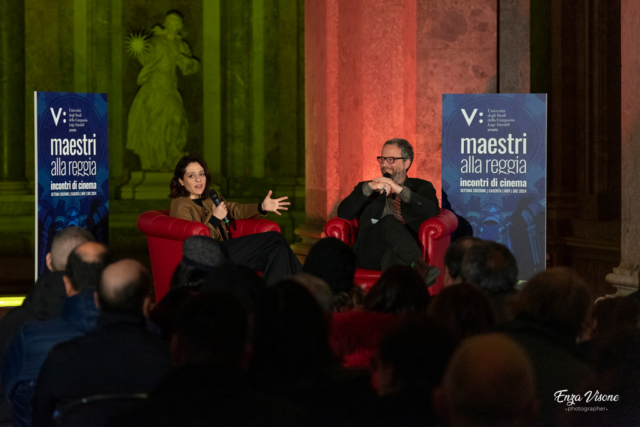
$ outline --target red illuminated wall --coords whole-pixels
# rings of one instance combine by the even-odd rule
[[[497,47],[497,21],[496,0],[308,0],[305,5],[306,155],[306,204],[307,226],[315,223],[319,226],[334,214],[339,201],[350,193],[357,182],[379,176],[379,167],[375,161],[385,140],[402,136],[413,144],[416,154],[409,176],[430,180],[440,192],[441,178],[441,101],[443,93],[479,93],[496,92]]]

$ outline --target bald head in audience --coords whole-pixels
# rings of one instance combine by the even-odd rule
[[[151,278],[149,273],[145,267],[137,261],[130,259],[125,259],[109,265],[103,272],[96,294],[96,304],[102,312],[141,315],[143,312],[143,307],[151,287]]]
[[[438,413],[448,426],[456,427],[461,426],[528,426],[533,424],[537,411],[537,401],[533,369],[527,356],[517,343],[502,334],[490,334],[467,339],[461,344],[452,357],[444,376],[442,384],[434,393],[434,405]]]
[[[93,242],[95,239],[89,231],[83,228],[75,226],[70,226],[58,232],[53,239],[51,250],[46,256],[46,264],[50,271],[63,271],[66,269],[68,257],[73,250],[80,245],[87,242]]]
[[[65,275],[63,277],[67,296],[70,297],[84,291],[95,291],[101,275],[104,268],[112,262],[112,256],[108,248],[104,245],[95,241],[91,241],[82,244],[73,249],[69,255],[66,265]]]
[[[79,245],[71,252],[76,254],[82,261],[89,263],[96,263],[101,261],[105,256],[108,252],[108,248],[103,244],[93,241]]]

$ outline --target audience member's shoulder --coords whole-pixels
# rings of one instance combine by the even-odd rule
[[[122,348],[141,349],[147,348],[152,349],[157,349],[161,351],[166,351],[168,345],[158,334],[150,332],[144,319],[141,319],[141,328],[117,329],[109,329],[99,328],[100,325],[83,337],[84,341],[80,341],[80,345],[94,345],[101,347],[111,345]]]
[[[60,315],[66,298],[66,292],[63,277],[65,272],[51,272],[40,276],[34,285],[29,291],[22,305],[22,307],[39,320],[46,320]]]
[[[32,322],[39,320],[34,317],[30,312],[21,306],[13,308],[5,315],[0,320],[0,343],[6,340],[10,342],[13,338],[20,330],[23,325]]]
[[[106,332],[98,327],[84,335],[56,345],[52,351],[57,357],[62,358],[86,357],[87,351],[99,352],[104,349],[115,350],[120,346],[120,350],[125,349],[133,351],[154,351],[166,356],[168,349],[168,344],[159,337],[143,329],[121,333]]]
[[[300,425],[304,415],[301,408],[286,400],[257,391],[247,385],[231,372],[218,372],[212,375],[215,370],[202,366],[196,365],[177,369],[169,373],[157,389],[152,392],[147,400],[115,416],[109,425],[118,426],[152,426],[156,427],[167,426],[217,425],[221,426],[288,425]]]
[[[64,326],[66,322],[60,317],[56,317],[54,318],[42,321],[28,322],[21,326],[20,330],[20,334],[24,336],[35,337],[45,336],[44,335],[58,330]]]

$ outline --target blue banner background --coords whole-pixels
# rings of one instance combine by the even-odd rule
[[[443,96],[442,185],[453,210],[469,222],[476,237],[501,243],[509,247],[518,261],[519,280],[525,280],[546,268],[546,94],[449,94]],[[516,154],[515,138],[526,138],[526,153],[523,152],[524,145],[521,140]],[[513,139],[510,153],[507,139],[510,134]],[[474,138],[476,142],[475,154],[473,140],[462,142],[465,138]],[[485,139],[486,145],[480,142],[481,137]],[[488,144],[492,137],[496,142]],[[489,153],[489,146],[495,152]]]
[[[58,231],[72,225],[87,228],[99,242],[108,244],[108,213],[109,209],[108,170],[108,113],[107,94],[51,92],[36,92],[36,165],[38,190],[37,201],[36,269],[39,275],[47,271],[45,256],[50,250],[53,237]],[[95,147],[84,142],[73,147],[73,151],[83,150],[78,154],[62,153],[64,145],[51,143],[53,139],[69,140],[85,139],[95,139]],[[54,186],[70,187],[59,189]]]

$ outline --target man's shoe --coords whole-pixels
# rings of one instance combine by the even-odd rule
[[[436,278],[440,275],[440,271],[437,267],[431,266],[425,262],[422,258],[418,258],[413,264],[417,272],[423,277],[426,284],[429,287],[436,283]]]

